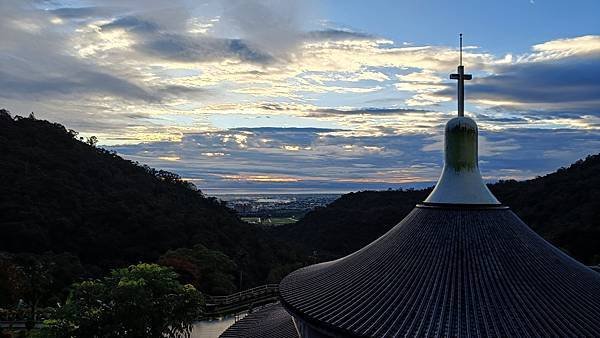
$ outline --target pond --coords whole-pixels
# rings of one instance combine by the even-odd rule
[[[197,322],[194,326],[191,336],[191,338],[216,338],[222,333],[230,326],[236,322],[236,317],[233,316],[223,317],[223,318],[208,320]],[[246,316],[247,313],[237,314],[237,321]]]

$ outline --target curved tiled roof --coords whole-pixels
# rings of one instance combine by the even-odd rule
[[[277,304],[269,305],[247,316],[231,326],[219,337],[223,338],[297,338],[299,337],[291,317],[279,303]]]
[[[600,336],[600,275],[571,258],[538,236],[511,211],[506,208],[472,208],[456,206],[435,207],[418,205],[406,218],[380,238],[357,252],[335,261],[310,266],[291,273],[279,284],[282,303],[290,313],[312,326],[338,335],[382,337],[406,336]]]

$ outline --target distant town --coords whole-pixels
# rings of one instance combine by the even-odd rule
[[[228,206],[236,211],[241,216],[244,221],[265,226],[276,226],[285,224],[294,223],[308,212],[318,207],[323,207],[337,199],[341,195],[337,194],[257,194],[241,195],[218,195],[219,199],[226,202]]]

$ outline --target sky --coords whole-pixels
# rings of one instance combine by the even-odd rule
[[[431,186],[437,179],[443,166],[443,128],[447,120],[456,115],[455,83],[447,77],[458,66],[458,33],[464,33],[463,63],[474,79],[466,84],[466,115],[476,119],[480,129],[479,150],[481,171],[486,181],[533,179],[600,150],[600,2],[589,0],[423,1],[293,0],[52,0],[0,0],[0,106],[22,116],[34,112],[36,117],[61,123],[85,137],[98,136],[99,144],[133,161],[178,173],[209,195],[227,193],[314,193]]]

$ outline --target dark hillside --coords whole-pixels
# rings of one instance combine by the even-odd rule
[[[582,262],[589,264],[600,264],[600,175],[600,155],[594,155],[548,175],[525,181],[503,181],[489,186],[501,202],[507,205],[538,233]],[[350,253],[364,246],[380,236],[400,221],[414,206],[428,195],[430,189],[419,190],[382,191],[378,192],[368,191],[346,194],[326,207],[310,212],[296,224],[280,227],[273,230],[276,236],[302,247],[308,253],[317,251],[320,260],[339,257]]]
[[[123,159],[116,154],[94,146],[94,139],[85,142],[78,140],[76,132],[65,129],[62,125],[32,118],[12,117],[5,111],[0,112],[0,251],[41,253],[46,251],[75,253],[87,267],[97,267],[103,270],[143,261],[154,261],[168,250],[201,244],[210,249],[220,251],[231,257],[244,272],[244,286],[265,282],[270,270],[295,261],[288,248],[281,248],[262,230],[243,222],[229,209],[212,198],[206,198],[193,186],[172,173],[160,171]]]
[[[566,168],[560,168],[556,172],[530,180],[521,182],[513,181],[503,181],[490,186],[492,190],[499,200],[508,205],[534,230],[554,244],[568,252],[574,257],[587,264],[600,264],[600,154],[588,156],[585,160],[580,160]]]
[[[345,194],[327,206],[310,211],[297,223],[273,228],[275,235],[305,248],[311,255],[315,250],[320,261],[348,254],[367,244],[384,233],[410,212],[416,203],[421,202],[427,195],[430,190],[406,190],[402,191],[365,191]]]

